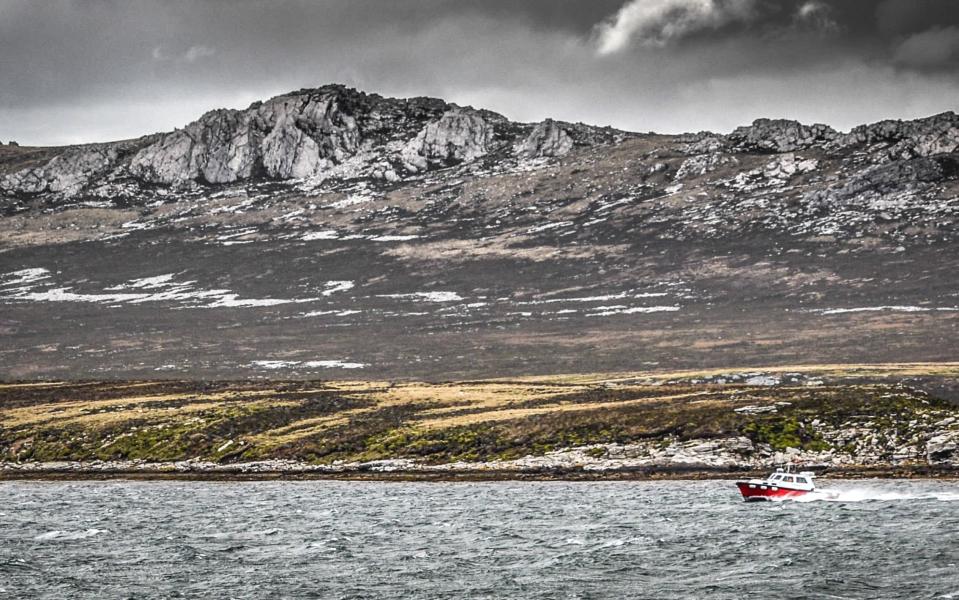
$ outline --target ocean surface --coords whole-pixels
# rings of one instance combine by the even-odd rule
[[[959,482],[823,481],[821,485],[839,491],[839,499],[744,504],[731,482],[507,482],[485,483],[254,482],[0,482],[0,598],[644,598],[959,598]]]

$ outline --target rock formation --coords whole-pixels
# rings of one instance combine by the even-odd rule
[[[118,146],[110,144],[93,144],[93,145],[73,147],[56,156],[44,165],[21,170],[0,179],[0,190],[9,193],[39,194],[48,192],[69,196],[75,194],[93,179],[105,173],[116,163],[118,156]]]
[[[779,153],[792,152],[829,142],[837,137],[837,132],[826,125],[818,124],[807,126],[796,121],[780,119],[757,119],[749,126],[739,127],[728,136],[729,141],[736,147],[743,150],[762,151]]]
[[[959,116],[950,112],[912,121],[882,121],[841,134],[824,125],[806,125],[795,121],[759,119],[726,135],[705,132],[675,136],[628,133],[606,128],[547,120],[535,124],[515,123],[498,114],[429,98],[393,99],[332,85],[288,93],[240,110],[222,109],[208,112],[182,129],[129,141],[48,149],[8,149],[0,158],[0,208],[14,213],[33,205],[50,208],[78,202],[139,207],[186,197],[204,198],[225,191],[258,194],[257,186],[276,194],[327,191],[372,185],[378,193],[392,187],[577,164],[576,173],[565,185],[567,190],[590,178],[577,197],[614,194],[617,202],[632,198],[676,197],[661,208],[642,207],[660,214],[634,215],[639,223],[652,215],[659,234],[682,239],[691,233],[721,237],[747,220],[753,229],[776,229],[796,235],[847,235],[851,238],[892,237],[900,243],[919,235],[930,241],[955,236],[953,209],[959,170]],[[524,230],[560,233],[549,224],[522,224]],[[521,201],[513,204],[517,215],[529,215]],[[592,198],[590,206],[603,207],[607,199]],[[559,202],[566,192],[550,198]]]
[[[493,141],[493,130],[491,125],[481,116],[473,111],[455,109],[445,113],[437,120],[428,123],[417,136],[406,145],[401,152],[402,163],[410,171],[415,173],[438,167],[450,166],[463,162],[471,162],[487,154]]]
[[[518,156],[531,158],[546,157],[559,157],[568,154],[573,148],[573,141],[563,128],[550,118],[536,125],[527,137],[515,147],[515,151]]]
[[[847,134],[836,139],[835,146],[840,148],[857,145],[868,147],[872,154],[885,161],[909,159],[956,152],[959,147],[959,116],[950,111],[926,118],[912,121],[888,120],[854,128]]]
[[[335,85],[278,96],[243,110],[221,109],[210,111],[182,129],[125,143],[132,151],[121,156],[119,143],[71,147],[43,165],[15,171],[0,177],[0,190],[9,195],[57,194],[69,198],[106,180],[126,179],[141,184],[178,188],[228,184],[259,179],[288,180],[334,177],[370,177],[391,181],[437,169],[473,162],[496,152],[503,158],[559,157],[573,150],[572,130],[583,145],[607,143],[616,138],[610,130],[581,126],[564,127],[550,120],[537,125],[513,124],[500,115],[426,98],[403,100],[389,99]]]

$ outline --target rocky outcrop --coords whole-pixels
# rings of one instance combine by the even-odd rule
[[[261,186],[272,193],[319,190],[322,186],[355,185],[371,180],[377,184],[420,180],[425,172],[462,166],[454,177],[541,167],[575,150],[635,140],[641,136],[606,128],[549,120],[534,124],[512,123],[501,115],[428,98],[390,99],[335,85],[284,94],[241,110],[213,110],[184,128],[130,142],[47,149],[8,150],[0,160],[0,194],[9,210],[22,210],[39,196],[45,205],[78,196],[94,202],[144,206],[154,200],[186,194],[199,198],[212,194],[205,186],[246,187],[245,183],[290,182],[284,186]],[[634,166],[617,171],[617,192],[640,197],[680,193],[686,198],[696,186],[696,202],[685,204],[677,226],[698,220],[733,224],[746,215],[764,227],[785,227],[798,234],[832,231],[854,236],[854,230],[829,216],[842,206],[841,219],[872,228],[874,207],[882,206],[884,221],[912,221],[925,209],[928,238],[954,233],[948,220],[953,181],[959,178],[959,118],[952,112],[914,121],[886,121],[856,128],[844,136],[824,125],[805,125],[796,121],[760,119],[725,136],[706,132],[677,136],[645,136],[635,145],[622,145],[613,152],[584,154],[583,166],[612,164],[629,154]],[[917,229],[882,227],[879,234],[903,238]],[[717,235],[725,228],[710,225],[704,229]]]
[[[680,153],[694,156],[703,154],[720,152],[726,148],[725,136],[706,131],[696,133],[680,135],[676,137],[677,149]]]
[[[172,133],[137,153],[130,165],[131,174],[147,182],[174,185],[196,180],[211,184],[230,183],[251,178],[259,166],[268,177],[276,179],[296,179],[314,176],[355,153],[359,145],[360,135],[355,118],[341,110],[336,90],[316,95],[295,95],[278,97],[244,111],[220,110],[210,112],[184,129]]]
[[[713,171],[722,166],[736,163],[736,158],[720,152],[712,152],[714,153],[700,154],[690,157],[683,161],[677,171],[675,177],[676,181],[681,181],[695,177],[701,176]]]
[[[921,158],[905,161],[899,161],[872,166],[854,175],[840,185],[834,186],[828,190],[827,195],[841,199],[865,198],[919,190],[943,181],[954,179],[959,171],[959,162],[949,157],[938,157],[934,158]]]
[[[263,166],[268,177],[278,179],[293,179],[309,177],[319,174],[334,164],[341,163],[356,152],[360,145],[361,135],[356,118],[344,110],[337,94],[328,94],[317,98],[308,96],[280,97],[264,103],[257,111],[256,119],[261,128],[265,132],[260,150]]]
[[[97,144],[72,148],[55,157],[43,166],[25,169],[6,176],[0,179],[0,190],[9,193],[39,194],[44,193],[57,193],[65,195],[71,195],[77,192],[92,179],[108,171],[118,160],[118,146],[110,144]]]
[[[20,170],[0,180],[0,191],[10,195],[53,193],[64,197],[92,191],[106,180],[122,180],[135,195],[137,185],[191,188],[198,184],[217,185],[256,180],[280,180],[371,178],[395,182],[407,175],[469,163],[497,152],[505,159],[564,156],[575,146],[608,143],[618,138],[612,129],[561,125],[550,120],[533,126],[510,123],[500,115],[427,98],[396,100],[363,93],[338,85],[280,95],[242,110],[223,109],[211,111],[184,128],[137,141],[134,153],[120,153],[116,143],[70,149],[43,166]]]
[[[214,184],[229,183],[248,178],[252,174],[257,157],[256,149],[257,133],[251,126],[251,115],[247,112],[228,110],[217,110],[206,114],[202,118],[183,129],[164,136],[155,143],[139,151],[132,160],[128,169],[133,176],[149,183],[176,185],[195,180]]]
[[[476,112],[459,109],[454,109],[443,114],[438,120],[428,123],[413,140],[406,144],[400,155],[404,167],[411,172],[421,172],[432,168],[450,166],[464,162],[469,162],[488,154],[494,135],[492,125]]]
[[[935,436],[929,439],[926,443],[926,456],[929,464],[950,464],[959,465],[959,431],[949,431]]]
[[[735,149],[743,151],[785,153],[805,149],[813,146],[822,145],[836,139],[839,133],[824,124],[805,125],[796,121],[780,119],[757,119],[749,126],[742,126],[733,131],[727,138]]]
[[[556,157],[566,156],[572,149],[575,144],[564,128],[560,127],[555,121],[548,119],[536,125],[525,139],[513,148],[516,155],[525,158]]]
[[[779,156],[775,159],[766,164],[763,170],[763,175],[769,179],[787,180],[794,175],[806,173],[813,171],[818,167],[819,161],[815,159],[806,159],[799,157],[792,153],[787,153]]]
[[[840,148],[858,145],[866,146],[873,155],[885,161],[896,160],[906,160],[956,152],[959,147],[959,116],[952,112],[946,112],[928,118],[911,121],[889,120],[857,127],[837,139],[833,147]]]

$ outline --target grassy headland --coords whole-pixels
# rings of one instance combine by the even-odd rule
[[[145,461],[149,463],[195,460],[224,464],[283,459],[317,465],[359,464],[408,458],[415,465],[462,463],[509,469],[537,457],[554,457],[557,466],[615,470],[617,465],[658,464],[700,460],[707,466],[734,464],[757,466],[787,457],[806,462],[868,466],[931,465],[954,468],[959,454],[948,451],[953,435],[959,441],[959,405],[923,390],[959,380],[959,364],[833,365],[735,371],[579,375],[441,383],[355,381],[278,382],[274,381],[199,382],[188,381],[30,382],[0,384],[0,459],[8,464],[62,461]]]

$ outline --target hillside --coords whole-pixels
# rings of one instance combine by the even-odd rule
[[[446,380],[557,373],[849,362],[950,361],[956,357],[959,298],[956,240],[959,117],[950,112],[916,121],[885,121],[839,133],[827,127],[765,118],[731,132],[667,136],[558,122],[514,123],[499,114],[431,99],[390,99],[336,85],[282,95],[241,110],[214,110],[179,130],[119,142],[60,148],[3,147],[0,158],[0,376],[6,378],[341,378]]]
[[[5,384],[0,387],[0,476],[35,473],[292,473],[326,475],[393,472],[412,473],[670,474],[758,471],[789,461],[835,473],[952,473],[959,464],[959,407],[925,391],[957,378],[956,364],[797,366],[783,371],[693,372],[570,376],[440,383],[357,381],[266,382],[261,381],[206,383],[172,381]]]

